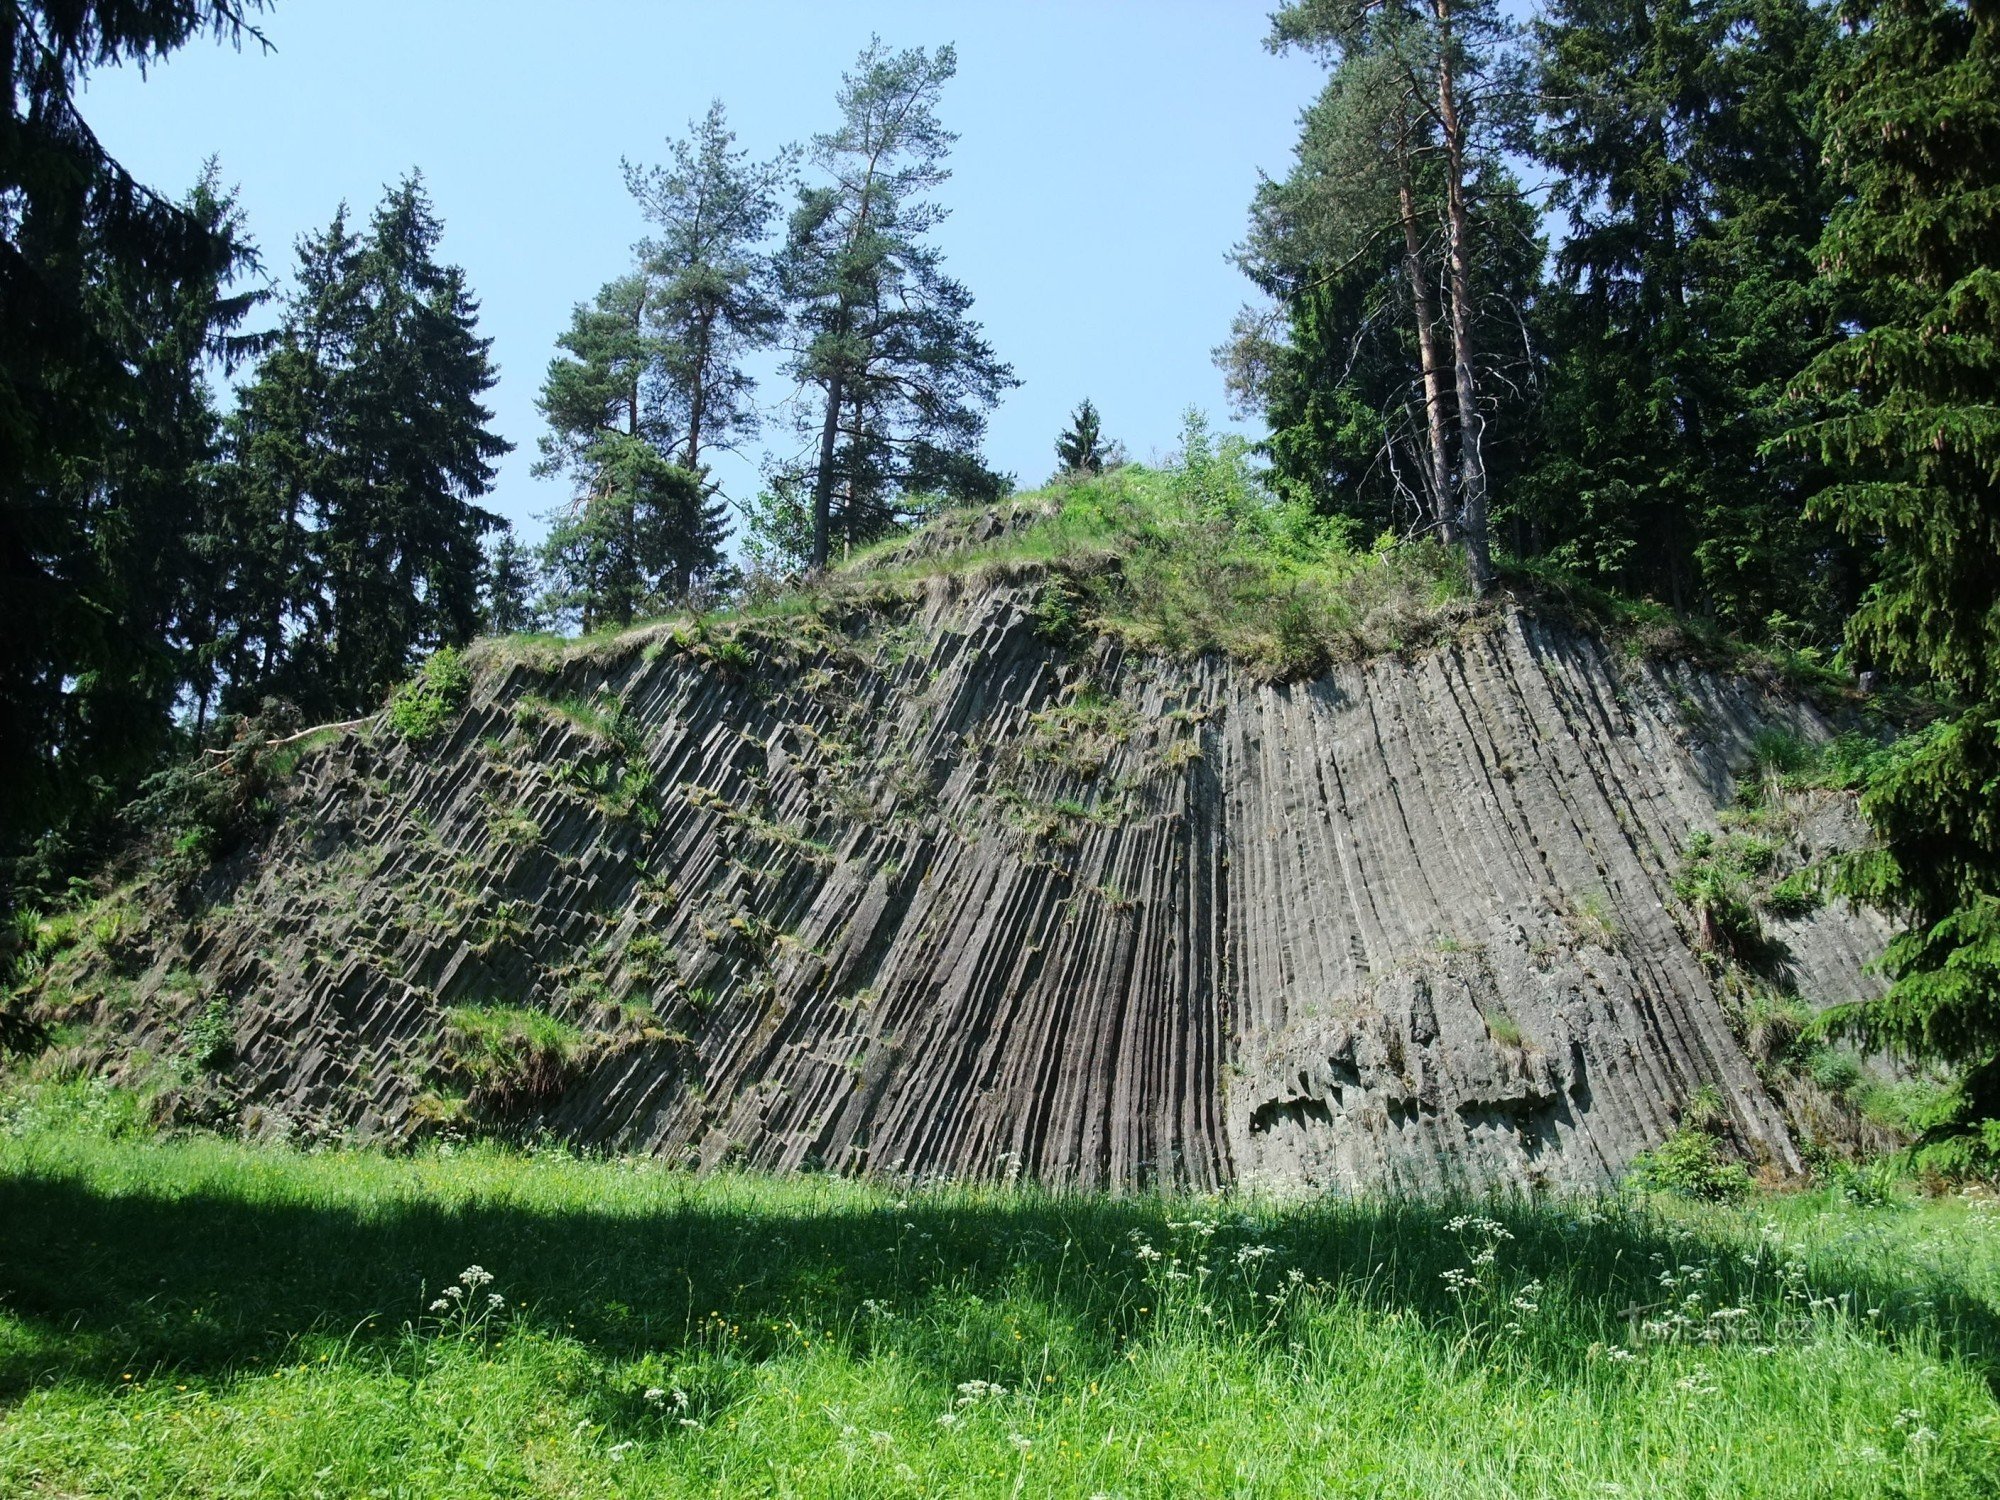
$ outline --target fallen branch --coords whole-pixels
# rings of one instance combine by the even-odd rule
[[[313,726],[284,737],[266,741],[256,748],[269,752],[313,735],[329,731],[341,731],[359,728],[376,716],[371,714],[344,721],[334,722]],[[204,754],[215,757],[220,761],[225,761],[240,749],[239,744],[223,748],[205,747]],[[203,769],[218,769],[220,766],[210,766]]]

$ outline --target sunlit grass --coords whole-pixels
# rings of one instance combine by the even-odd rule
[[[1004,1186],[863,1184],[817,1177],[692,1176],[649,1164],[475,1149],[404,1156],[147,1139],[116,1096],[75,1088],[14,1096],[0,1140],[0,1493],[445,1496],[507,1494],[1991,1495],[2000,1483],[2000,1429],[1991,1382],[2000,1352],[2000,1219],[1987,1202],[1959,1199],[1864,1209],[1826,1195],[1767,1200],[1739,1209],[1628,1202],[1261,1201],[1090,1196]],[[502,1304],[469,1320],[440,1292],[476,1264]]]

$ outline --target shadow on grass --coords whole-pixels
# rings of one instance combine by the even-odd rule
[[[610,1359],[697,1354],[723,1328],[736,1355],[756,1360],[812,1342],[860,1356],[886,1345],[952,1379],[1020,1377],[1022,1343],[1056,1345],[1066,1367],[1112,1368],[1134,1341],[1157,1336],[1175,1265],[1216,1267],[1200,1295],[1239,1337],[1283,1339],[1270,1296],[1297,1270],[1324,1295],[1414,1315],[1444,1336],[1492,1337],[1505,1311],[1472,1320],[1445,1276],[1493,1244],[1491,1309],[1532,1279],[1560,1323],[1514,1350],[1550,1379],[1576,1376],[1592,1340],[1616,1344],[1680,1293],[1662,1288],[1660,1272],[1698,1264],[1709,1305],[1746,1305],[1766,1327],[1800,1316],[1807,1295],[1881,1311],[1869,1324],[1888,1342],[1923,1336],[1994,1381],[2000,1366],[2000,1319],[1971,1289],[1942,1280],[1923,1285],[1822,1253],[1788,1285],[1773,1258],[1642,1213],[1595,1214],[1524,1202],[1326,1200],[1236,1217],[1231,1208],[1158,1199],[945,1191],[882,1204],[730,1206],[695,1184],[636,1210],[525,1207],[494,1195],[453,1206],[408,1198],[364,1202],[325,1183],[239,1195],[196,1185],[111,1192],[49,1164],[0,1179],[0,1305],[27,1329],[0,1341],[0,1400],[50,1378],[114,1385],[138,1369],[209,1378],[299,1360],[301,1335],[350,1336],[358,1347],[388,1345],[467,1264],[489,1268],[521,1323],[581,1341]],[[1450,1222],[1461,1213],[1487,1217],[1510,1237]],[[1214,1230],[1184,1222],[1208,1213]]]

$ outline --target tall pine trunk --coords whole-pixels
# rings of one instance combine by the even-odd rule
[[[1413,295],[1424,393],[1433,516],[1440,535],[1448,543],[1456,541],[1458,529],[1452,512],[1450,468],[1445,421],[1443,378],[1436,334],[1437,310],[1422,262],[1422,242],[1412,189],[1407,174],[1399,184],[1399,200],[1405,237],[1405,264]]]
[[[837,368],[829,374],[826,409],[821,432],[818,464],[815,478],[813,502],[813,532],[809,571],[816,574],[825,568],[828,556],[831,500],[834,481],[834,457],[837,441],[839,415],[844,392],[842,372]]]
[[[686,446],[686,468],[691,473],[698,472],[700,446],[708,399],[707,374],[712,350],[714,313],[711,309],[704,312],[697,321],[696,347],[698,352],[693,362],[694,376],[689,398],[689,423]]]
[[[1482,452],[1483,421],[1479,412],[1473,360],[1469,215],[1465,199],[1465,137],[1455,98],[1451,0],[1434,0],[1439,42],[1437,83],[1439,120],[1447,157],[1447,201],[1451,321],[1459,427],[1462,503],[1460,512],[1471,584],[1477,596],[1490,592],[1494,579],[1489,547],[1487,479]]]
[[[836,359],[828,377],[826,410],[821,434],[818,468],[815,476],[812,550],[808,570],[816,575],[826,567],[829,551],[831,502],[834,483],[833,459],[837,449],[840,411],[844,396],[848,354],[846,342],[852,326],[854,304],[843,290],[836,325]],[[874,200],[876,173],[880,158],[879,149],[869,157],[861,185],[856,217],[849,229],[842,250],[843,258],[852,255],[868,229]]]

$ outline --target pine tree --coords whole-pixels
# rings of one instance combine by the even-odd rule
[[[1871,1043],[1947,1057],[1963,1068],[1958,1116],[1933,1144],[1947,1158],[2000,1155],[2000,413],[1993,396],[2000,383],[2000,12],[1987,0],[1862,0],[1847,15],[1855,35],[1830,95],[1828,145],[1845,190],[1819,251],[1829,279],[1859,331],[1813,360],[1801,385],[1831,410],[1798,435],[1843,477],[1812,503],[1851,537],[1880,547],[1880,572],[1851,622],[1851,644],[1885,668],[1932,684],[1957,710],[1900,746],[1865,790],[1861,803],[1883,844],[1847,866],[1847,889],[1905,914],[1906,924],[1885,955],[1893,983],[1881,998],[1847,1008],[1842,1019]]]
[[[1238,264],[1279,305],[1276,319],[1245,315],[1231,344],[1218,351],[1238,400],[1262,406],[1273,431],[1271,450],[1280,478],[1309,489],[1321,503],[1379,528],[1403,524],[1463,543],[1476,588],[1491,584],[1486,520],[1495,464],[1488,419],[1502,404],[1518,408],[1521,380],[1496,375],[1526,360],[1519,329],[1532,297],[1541,252],[1533,221],[1500,154],[1521,103],[1510,31],[1487,5],[1295,0],[1274,15],[1270,48],[1311,50],[1329,63],[1328,85],[1307,112],[1292,172],[1260,188]]]
[[[1456,410],[1456,500],[1447,527],[1463,544],[1473,591],[1484,594],[1494,583],[1489,536],[1490,482],[1479,371],[1475,266],[1480,257],[1473,183],[1493,171],[1521,94],[1512,44],[1513,30],[1492,0],[1406,0],[1381,6],[1368,0],[1288,0],[1273,17],[1273,45],[1312,47],[1337,63],[1381,72],[1382,81],[1371,91],[1398,102],[1394,109],[1373,112],[1369,118],[1402,137],[1391,154],[1410,157],[1409,130],[1420,121],[1434,141],[1443,192],[1443,304],[1439,312],[1449,332],[1451,382]],[[1400,183],[1397,217],[1407,236],[1416,225],[1407,170]],[[1437,473],[1437,397],[1429,398],[1433,474]],[[1427,370],[1444,364],[1443,356],[1424,353]]]
[[[815,456],[797,479],[810,481],[812,537],[808,566],[824,567],[835,531],[850,545],[871,539],[896,522],[900,498],[937,486],[964,500],[1002,494],[1008,484],[977,458],[987,413],[1015,382],[1011,369],[996,358],[970,314],[971,293],[943,273],[941,252],[928,240],[945,211],[924,198],[948,180],[945,157],[954,138],[935,116],[939,94],[956,69],[953,49],[890,51],[873,40],[839,89],[840,126],[814,138],[807,157],[825,181],[802,189],[779,260],[779,285],[790,313],[794,344],[792,373],[819,391]]]
[[[1069,427],[1058,437],[1054,448],[1063,472],[1098,473],[1104,468],[1108,449],[1101,437],[1099,413],[1087,397],[1081,402],[1072,415]]]
[[[700,473],[706,448],[727,449],[757,431],[753,381],[741,363],[745,354],[772,344],[782,326],[783,312],[776,299],[769,259],[759,248],[777,207],[776,193],[794,156],[787,151],[770,163],[750,164],[747,151],[731,149],[735,139],[719,99],[701,121],[691,122],[689,139],[670,143],[670,165],[643,169],[625,163],[626,182],[658,233],[636,251],[647,287],[644,327],[653,338],[657,373],[676,428],[675,458],[687,471]]]
[[[541,557],[549,610],[590,632],[685,600],[696,581],[720,566],[726,526],[721,506],[698,475],[669,455],[682,451],[682,390],[662,372],[667,341],[647,317],[655,282],[642,273],[607,283],[593,303],[577,307],[546,377],[539,405],[549,426],[536,473],[569,475],[577,491],[572,506],[553,515]]]
[[[541,553],[549,609],[588,630],[686,601],[723,567],[727,510],[708,474],[704,454],[731,447],[757,430],[753,380],[742,364],[747,354],[772,342],[783,319],[773,293],[771,260],[760,248],[792,153],[758,165],[736,148],[719,100],[682,140],[670,143],[670,164],[645,170],[625,163],[626,182],[657,233],[636,247],[637,269],[601,289],[593,305],[578,307],[547,375],[540,404],[549,425],[537,473],[568,473],[577,489],[573,506],[550,517],[551,531]]]

